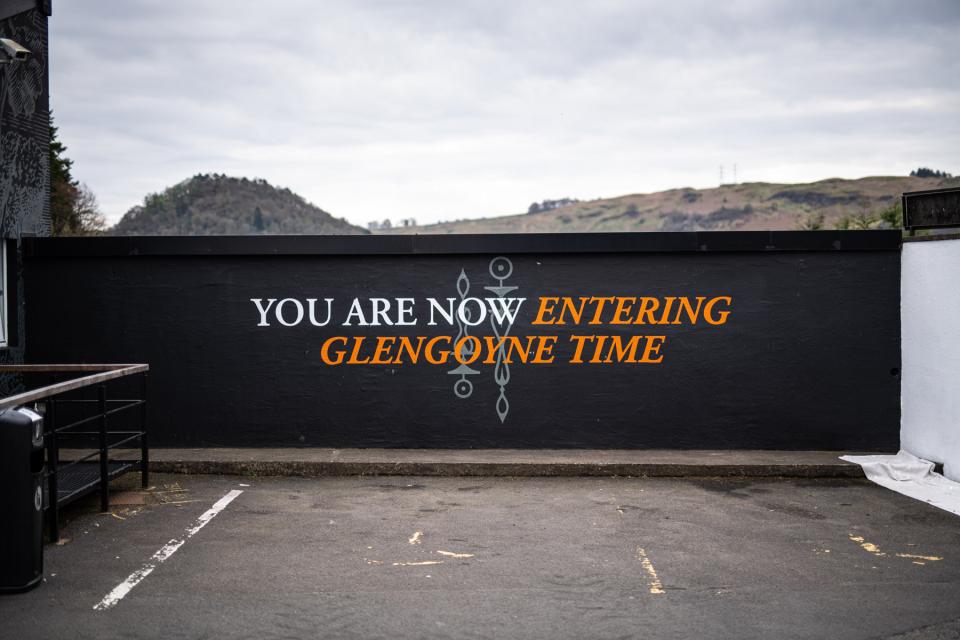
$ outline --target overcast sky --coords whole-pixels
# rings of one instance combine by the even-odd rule
[[[716,2],[435,1],[195,0],[55,1],[50,37],[52,107],[77,178],[91,185],[111,223],[144,197],[202,171],[261,178],[293,190],[332,214],[362,225],[373,219],[414,217],[420,222],[523,212],[532,201],[566,196],[588,199],[686,186],[715,187],[722,164],[728,181],[736,162],[740,181],[809,181],[829,177],[904,174],[922,164],[960,174],[960,2]]]

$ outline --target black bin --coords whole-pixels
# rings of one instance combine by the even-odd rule
[[[4,514],[0,526],[0,593],[30,590],[40,584],[43,578],[43,478],[45,467],[43,443],[44,433],[42,416],[30,409],[24,407],[0,411],[0,513]]]

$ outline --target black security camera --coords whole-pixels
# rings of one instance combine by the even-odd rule
[[[30,55],[31,51],[27,49],[15,41],[7,38],[0,38],[0,63],[8,63],[14,61],[23,61]]]

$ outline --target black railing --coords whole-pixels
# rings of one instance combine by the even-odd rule
[[[31,405],[44,414],[44,443],[46,451],[45,500],[46,517],[51,541],[59,540],[59,508],[99,488],[101,511],[109,511],[109,481],[125,473],[139,469],[143,488],[149,485],[149,459],[147,429],[147,386],[149,366],[144,364],[99,365],[0,365],[0,374],[46,377],[47,385],[0,399],[0,410]],[[134,449],[134,443],[139,445],[140,459],[110,459],[110,452],[121,448]],[[123,385],[120,398],[108,399],[107,385]],[[61,451],[69,451],[68,460],[61,461]],[[139,385],[129,384],[133,376],[139,376]],[[96,391],[96,397],[86,397],[92,389]],[[110,429],[114,423],[121,425],[120,429]],[[131,419],[131,409],[139,409]],[[65,380],[59,378],[73,376]]]

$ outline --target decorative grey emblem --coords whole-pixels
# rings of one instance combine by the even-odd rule
[[[511,373],[509,364],[506,360],[507,352],[505,345],[501,344],[497,348],[493,374],[494,381],[499,390],[495,408],[500,421],[504,423],[511,407],[506,392],[510,381]],[[519,287],[504,284],[513,274],[513,263],[503,255],[492,259],[488,267],[488,272],[499,284],[483,288],[502,299]],[[482,372],[463,363],[451,370],[446,374],[458,376],[453,389],[454,393],[458,398],[465,399],[472,395],[475,386],[468,376],[477,375]],[[513,324],[507,319],[498,322],[495,314],[490,313],[491,329],[497,341],[509,336]],[[463,268],[455,284],[461,302],[466,298],[470,288],[470,282]],[[459,331],[454,339],[454,345],[463,338],[469,336],[469,327],[457,313],[456,322]],[[463,345],[460,357],[466,360],[473,356],[476,348],[474,340]],[[470,309],[465,307],[463,311],[464,319],[469,322],[473,319]]]
[[[509,401],[506,394],[506,389],[510,381],[510,367],[506,359],[506,347],[501,343],[497,351],[494,372],[494,380],[499,388],[499,394],[496,404],[496,410],[502,424],[504,423],[510,408]],[[516,290],[518,286],[508,286],[503,284],[513,273],[513,264],[508,258],[501,256],[491,260],[489,267],[489,274],[500,283],[495,286],[488,286],[483,288],[502,298]],[[492,313],[490,317],[492,330],[497,341],[508,336],[513,325],[507,320],[499,323]]]
[[[464,399],[470,397],[473,392],[473,384],[467,376],[480,374],[481,372],[465,364],[460,364],[455,368],[449,371],[447,375],[455,375],[459,376],[453,386],[454,394],[459,398]],[[462,268],[456,286],[461,302],[466,298],[469,291],[470,284],[465,272]],[[455,315],[458,332],[454,340],[454,346],[463,338],[469,335],[469,328],[461,319],[459,313]],[[459,355],[464,360],[468,360],[474,353],[474,342],[465,343]],[[464,315],[467,320],[471,319],[470,309],[464,308]]]

